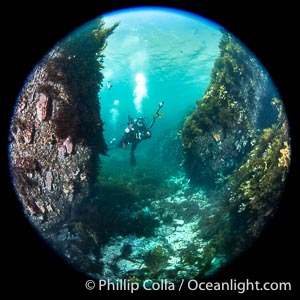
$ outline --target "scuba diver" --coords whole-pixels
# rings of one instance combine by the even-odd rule
[[[125,132],[119,144],[119,147],[125,149],[131,142],[130,157],[130,163],[131,167],[136,165],[135,151],[137,147],[137,145],[142,141],[151,138],[152,134],[150,130],[153,126],[155,122],[158,117],[162,117],[163,114],[160,111],[163,106],[164,106],[164,101],[160,102],[158,108],[156,112],[153,116],[153,119],[151,124],[148,128],[146,125],[145,119],[143,117],[139,117],[135,119],[134,119],[130,116],[128,116],[128,125],[125,130]]]

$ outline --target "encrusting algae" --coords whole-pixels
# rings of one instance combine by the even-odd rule
[[[56,224],[66,224],[68,220],[76,215],[76,207],[83,198],[87,196],[98,171],[97,167],[100,161],[99,154],[105,154],[107,146],[104,140],[102,122],[100,118],[100,109],[98,94],[103,78],[101,71],[103,67],[103,51],[106,46],[106,39],[111,34],[118,24],[108,28],[104,28],[103,19],[92,26],[79,31],[54,47],[52,51],[42,59],[29,77],[19,97],[11,126],[10,145],[11,167],[15,188],[25,208],[25,212],[39,229],[44,232],[48,232]]]

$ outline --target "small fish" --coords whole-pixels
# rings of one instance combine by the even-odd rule
[[[190,179],[183,179],[181,183],[183,185],[189,185],[190,181]]]
[[[107,89],[110,90],[113,86],[111,82],[109,80],[106,84]]]

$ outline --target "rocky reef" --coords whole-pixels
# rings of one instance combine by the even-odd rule
[[[184,148],[184,166],[187,173],[193,182],[214,188],[218,182],[222,182],[225,177],[236,169],[255,141],[256,130],[262,118],[262,107],[265,107],[269,93],[270,82],[266,73],[258,64],[257,60],[229,33],[224,33],[219,45],[220,55],[216,61],[211,76],[211,83],[202,99],[197,101],[197,106],[194,112],[186,118],[182,131],[182,140]],[[270,106],[271,111],[274,115],[274,109]]]
[[[63,225],[76,215],[76,207],[89,193],[97,172],[99,163],[99,154],[105,154],[106,146],[103,136],[103,126],[100,116],[100,109],[98,94],[103,78],[101,71],[103,67],[103,51],[106,46],[106,39],[113,31],[117,25],[109,28],[104,28],[104,24],[102,20],[92,25],[82,28],[59,44],[47,55],[41,61],[30,75],[19,96],[11,123],[10,146],[10,160],[11,172],[16,190],[25,208],[25,212],[36,227],[46,234],[56,225]]]
[[[130,281],[141,282],[147,279],[155,281],[165,278],[171,279],[175,283],[179,283],[182,278],[189,279],[199,275],[204,277],[226,263],[226,257],[219,255],[210,239],[219,226],[218,222],[210,223],[211,218],[221,209],[219,204],[207,198],[204,191],[190,187],[183,173],[167,178],[168,170],[161,170],[161,178],[157,178],[157,172],[149,173],[147,169],[144,177],[144,168],[136,169],[130,180],[126,175],[127,185],[124,178],[107,177],[100,179],[93,196],[85,203],[81,203],[81,210],[86,212],[75,221],[59,229],[55,234],[56,247],[67,256],[70,262],[76,267],[84,271],[94,278],[108,278],[113,281],[126,278]]]
[[[220,55],[212,72],[212,82],[202,100],[197,102],[197,109],[182,122],[153,138],[153,144],[148,146],[147,155],[139,157],[139,165],[125,172],[124,161],[116,153],[103,159],[101,173],[88,199],[78,205],[78,210],[85,211],[66,226],[59,228],[53,235],[56,247],[76,267],[95,278],[124,279],[135,282],[141,282],[146,279],[157,281],[167,278],[178,284],[182,278],[196,278],[200,280],[213,274],[250,246],[259,235],[270,218],[274,215],[284,184],[290,163],[290,153],[288,125],[282,101],[275,96],[267,74],[240,44],[230,35],[225,33],[220,43]]]
[[[246,157],[243,163],[235,173],[230,175],[231,192],[228,201],[231,208],[231,214],[236,216],[232,218],[234,229],[239,223],[239,230],[243,232],[243,238],[244,242],[259,236],[267,219],[274,214],[279,199],[282,193],[289,169],[291,157],[291,152],[289,140],[288,123],[283,111],[282,103],[279,99],[275,98],[271,101],[278,111],[278,119],[271,127],[263,129],[259,136],[255,145]]]
[[[248,247],[261,233],[266,223],[275,213],[282,193],[289,169],[291,153],[288,123],[282,102],[275,90],[270,89],[270,80],[265,72],[239,42],[228,33],[224,33],[220,43],[220,56],[216,61],[211,76],[211,83],[203,98],[197,102],[197,106],[194,112],[186,118],[182,131],[182,139],[184,150],[184,168],[192,183],[197,186],[201,186],[212,193],[212,197],[225,204],[217,213],[213,215],[210,221],[216,225],[208,227],[206,231],[211,241],[211,251],[225,256],[228,261]]]
[[[250,246],[255,239],[259,237],[268,222],[275,214],[283,192],[289,169],[291,157],[291,153],[287,119],[283,111],[282,102],[275,98],[271,101],[278,110],[278,116],[276,122],[270,127],[257,132],[258,136],[255,144],[249,152],[245,156],[237,171],[228,175],[227,180],[221,193],[216,193],[214,198],[223,197],[222,201],[224,205],[211,219],[211,223],[217,223],[217,226],[210,226],[206,232],[210,232],[214,227],[215,231],[211,236],[211,244],[214,248],[214,252],[225,255],[228,261],[237,256]]]
[[[195,110],[183,113],[183,118],[151,139],[152,143],[140,154],[138,167],[128,169],[128,162],[123,155],[123,149],[116,149],[106,157],[99,158],[100,154],[105,155],[107,148],[104,140],[98,93],[102,83],[103,55],[107,38],[118,25],[106,29],[101,21],[75,33],[53,49],[40,63],[29,77],[19,97],[11,125],[10,146],[11,170],[16,190],[24,206],[26,214],[47,241],[72,265],[92,277],[116,281],[124,278],[132,282],[141,282],[147,279],[157,281],[168,278],[178,285],[184,279],[196,278],[200,280],[215,273],[219,269],[245,250],[262,231],[266,223],[275,212],[288,172],[291,154],[288,123],[282,102],[267,73],[252,54],[230,34],[225,31],[220,41],[220,56],[216,59],[211,75],[211,82],[202,99],[197,101]]]

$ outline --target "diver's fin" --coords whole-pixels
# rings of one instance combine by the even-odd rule
[[[130,154],[130,164],[131,166],[135,166],[136,164],[136,159],[133,151],[131,151]]]

